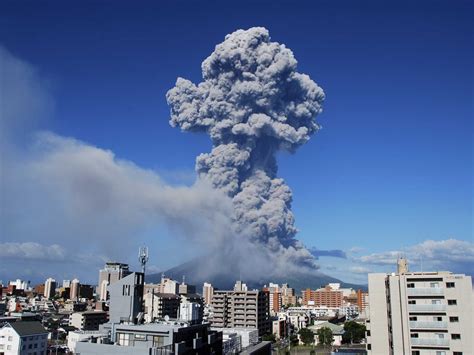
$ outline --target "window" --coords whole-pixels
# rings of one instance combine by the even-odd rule
[[[370,330],[367,330],[366,333],[367,336],[371,336]]]
[[[455,316],[451,316],[450,318],[449,316],[449,321],[452,322],[459,322],[459,317]]]
[[[7,345],[7,350],[11,350],[12,346],[11,345]]]
[[[444,351],[436,351],[436,355],[446,355],[446,352]]]
[[[408,304],[416,304],[416,300],[410,300],[409,299]]]
[[[413,316],[408,318],[410,319],[408,320],[413,321],[417,321],[417,317],[415,316]]]
[[[414,288],[415,286],[415,284],[413,283],[408,283],[407,286],[407,288]]]
[[[457,300],[448,300],[448,305],[457,305]]]
[[[413,352],[412,350],[412,355],[420,355],[420,351],[416,350],[414,350]]]
[[[454,350],[453,355],[463,355],[463,353],[459,351],[455,351]]]
[[[440,316],[434,316],[433,319],[433,321],[437,322],[441,322],[442,321],[442,317]]]
[[[122,346],[129,346],[130,344],[130,334],[120,333],[117,334],[118,340],[118,344]]]
[[[8,336],[8,341],[12,341],[13,339],[13,337],[12,336]]]
[[[430,288],[438,288],[439,286],[438,282],[431,282],[430,284]]]
[[[32,349],[33,344],[29,344],[28,347],[28,349]]]
[[[457,340],[461,339],[461,335],[459,334],[451,334],[451,339],[456,340]]]
[[[442,333],[437,333],[436,335],[438,339],[444,339],[445,337],[446,336]]]
[[[371,344],[367,344],[367,350],[371,350]]]
[[[455,288],[455,283],[453,282],[447,282],[446,284],[446,288]]]
[[[412,338],[418,338],[419,336],[419,334],[417,333],[411,333],[410,336]]]
[[[4,349],[4,345],[2,344],[0,344],[0,349]]]

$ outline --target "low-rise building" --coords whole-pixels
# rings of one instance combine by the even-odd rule
[[[222,354],[222,332],[211,331],[208,324],[199,324],[193,325],[162,322],[161,323],[137,324],[115,324],[111,331],[111,337],[108,342],[103,340],[102,343],[96,342],[86,342],[80,341],[75,344],[76,352],[84,355],[101,354],[135,354],[139,355],[158,354],[212,354]]]
[[[45,355],[47,350],[48,331],[42,326],[40,322],[34,321],[17,321],[19,322],[8,323],[4,324],[2,328],[0,328],[0,354],[10,355],[17,354],[23,355],[36,353],[38,355]]]
[[[77,312],[70,315],[69,321],[69,325],[77,329],[82,330],[98,330],[100,324],[106,323],[108,320],[107,312],[101,311],[86,311],[84,312]]]

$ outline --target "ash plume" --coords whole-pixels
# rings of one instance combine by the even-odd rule
[[[209,133],[213,145],[212,151],[198,156],[196,160],[196,170],[200,179],[209,181],[213,187],[223,192],[233,200],[232,232],[237,238],[234,244],[250,245],[298,265],[304,265],[312,268],[316,267],[314,257],[295,237],[297,231],[291,207],[293,193],[283,179],[277,177],[278,166],[275,156],[278,151],[293,152],[320,128],[314,118],[321,112],[325,96],[323,91],[308,75],[297,72],[297,62],[291,50],[276,42],[271,42],[268,29],[256,27],[245,30],[238,30],[226,36],[224,41],[216,46],[214,52],[202,62],[203,81],[196,85],[187,79],[178,78],[175,87],[169,90],[166,97],[171,110],[170,124],[184,131]]]

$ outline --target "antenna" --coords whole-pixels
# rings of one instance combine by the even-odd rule
[[[144,275],[145,274],[145,270],[146,264],[149,258],[148,255],[148,248],[145,246],[139,248],[138,259],[142,267],[142,271]]]

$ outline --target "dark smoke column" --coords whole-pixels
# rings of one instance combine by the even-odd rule
[[[171,108],[170,124],[174,127],[179,126],[183,131],[208,132],[213,142],[212,152],[197,156],[196,169],[200,178],[209,180],[215,188],[220,189],[233,199],[235,233],[265,247],[270,251],[299,264],[313,265],[314,258],[295,238],[294,216],[291,210],[292,192],[282,179],[276,177],[277,169],[275,154],[278,150],[294,151],[297,147],[305,143],[319,127],[314,119],[322,110],[321,105],[325,97],[322,89],[306,75],[297,72],[297,62],[291,50],[276,42],[271,42],[266,28],[257,27],[246,30],[239,30],[229,35],[202,64],[203,81],[197,85],[183,78],[177,78],[176,86],[167,92],[167,101]]]

